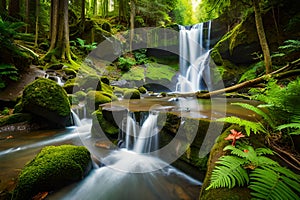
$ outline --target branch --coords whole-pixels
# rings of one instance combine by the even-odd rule
[[[256,85],[265,81],[271,78],[280,79],[296,75],[300,75],[300,69],[288,70],[290,71],[282,72],[284,71],[292,68],[295,66],[300,66],[300,58],[292,62],[288,63],[283,67],[266,75],[250,80],[225,88],[213,91],[206,93],[199,92],[199,91],[195,93],[194,92],[184,93],[173,93],[173,95],[180,97],[194,97],[196,94],[197,98],[200,98],[207,99],[221,94],[235,91],[239,89],[245,88],[247,87]]]

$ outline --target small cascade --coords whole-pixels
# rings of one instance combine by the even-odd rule
[[[157,124],[158,112],[156,111],[152,111],[149,115],[148,117],[143,124],[139,133],[139,135],[135,144],[133,150],[138,153],[146,153],[150,152],[152,148],[156,150],[158,147],[158,143]]]
[[[158,148],[157,120],[158,116],[158,111],[150,111],[149,115],[141,114],[140,121],[139,125],[135,118],[134,113],[128,111],[127,117],[123,120],[122,127],[119,137],[119,146],[128,149],[126,150],[131,150],[137,153],[148,153]]]
[[[71,115],[73,123],[74,126],[78,126],[78,127],[82,125],[81,122],[80,118],[78,116],[75,112],[75,110],[74,112],[71,108]]]
[[[180,73],[176,87],[176,91],[181,92],[190,92],[206,90],[210,89],[211,80],[210,79],[210,68],[209,70],[210,60],[209,52],[210,44],[211,21],[206,23],[202,23],[191,26],[179,26],[180,30],[179,34],[180,40],[179,42],[180,46]]]

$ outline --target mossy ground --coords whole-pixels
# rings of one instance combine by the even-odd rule
[[[91,163],[90,153],[85,147],[81,147],[70,145],[63,145],[59,146],[52,146],[44,147],[41,151],[33,160],[28,163],[22,171],[19,176],[17,185],[13,193],[12,199],[16,200],[31,199],[35,195],[40,192],[51,191],[59,188],[69,183],[80,180],[84,176],[88,169]]]

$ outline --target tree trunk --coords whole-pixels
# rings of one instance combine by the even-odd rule
[[[2,13],[6,12],[7,8],[7,5],[6,0],[0,0],[0,12]]]
[[[40,4],[40,0],[36,0],[36,19],[35,34],[35,45],[33,46],[38,47],[38,39],[39,33],[38,35],[39,31],[39,20]]]
[[[49,52],[53,50],[54,49],[56,45],[57,37],[58,18],[58,14],[59,0],[52,0],[51,3],[51,24],[50,28],[51,40],[49,51]]]
[[[128,6],[128,0],[119,0],[119,7],[118,5],[119,13],[119,21],[127,21],[128,9],[127,10]]]
[[[10,0],[9,3],[8,13],[9,15],[10,16],[17,19],[21,19],[20,14],[20,0]]]
[[[44,58],[45,58],[49,57],[47,55],[55,56],[58,59],[67,59],[73,65],[78,65],[72,60],[71,55],[69,36],[69,30],[68,9],[68,0],[52,0],[51,5],[51,26],[52,30],[51,31],[51,44],[49,49],[48,52]]]
[[[255,14],[255,19],[257,31],[260,43],[263,53],[265,66],[266,68],[266,74],[270,73],[272,70],[272,63],[269,49],[265,33],[263,25],[263,23],[260,9],[259,0],[252,0]]]
[[[132,47],[134,36],[134,27],[135,27],[134,25],[136,10],[135,0],[131,0],[130,3],[130,52],[132,52]]]
[[[25,33],[28,33],[29,23],[30,10],[29,6],[30,8],[30,0],[25,0],[25,22],[26,24]]]
[[[94,16],[97,15],[97,0],[93,0],[93,14]]]
[[[81,3],[81,16],[80,31],[82,35],[84,33],[85,25],[85,0],[82,0]]]

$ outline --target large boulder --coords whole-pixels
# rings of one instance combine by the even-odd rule
[[[17,185],[13,193],[12,199],[16,200],[31,199],[40,192],[49,192],[62,187],[75,181],[81,180],[89,171],[91,168],[91,159],[89,151],[84,147],[75,146],[71,145],[63,145],[61,146],[52,146],[44,147],[41,151],[32,161],[28,163],[22,171],[19,176]]]
[[[37,80],[30,84],[24,89],[22,99],[22,110],[44,118],[45,119],[60,127],[66,126],[70,121],[70,116],[71,112],[70,109],[70,105],[67,94],[64,89],[55,82],[51,80],[42,78]]]

